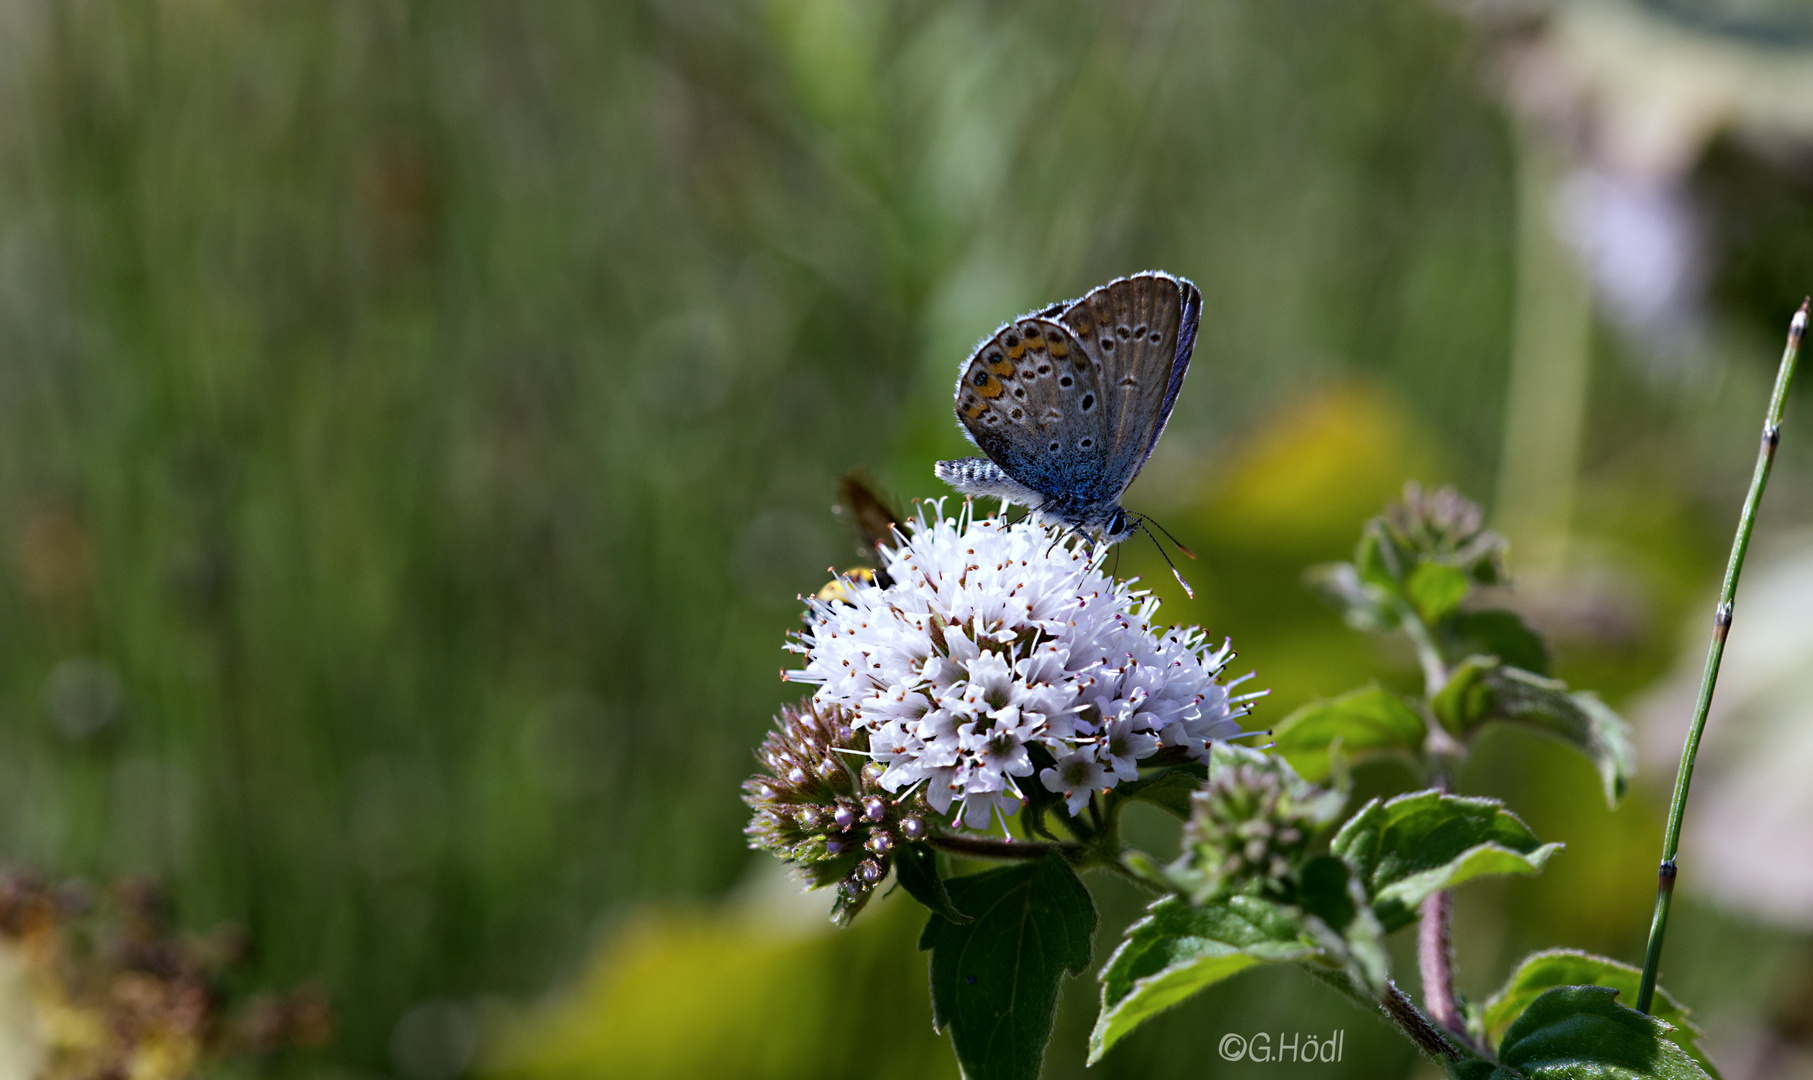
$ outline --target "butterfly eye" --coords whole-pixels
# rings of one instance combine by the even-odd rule
[[[1126,527],[1126,518],[1124,512],[1117,509],[1107,524],[1107,530],[1110,536],[1119,535]]]

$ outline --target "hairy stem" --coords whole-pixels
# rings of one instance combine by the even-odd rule
[[[1083,845],[1074,843],[1033,841],[1011,841],[945,834],[931,836],[928,842],[933,847],[955,854],[981,858],[1015,860],[1028,860],[1041,858],[1054,851],[1062,853],[1068,858],[1074,858],[1083,854],[1088,849]]]
[[[1443,890],[1431,894],[1422,901],[1418,938],[1419,971],[1422,979],[1424,1004],[1431,1020],[1464,1048],[1478,1052],[1467,1032],[1465,1020],[1454,986],[1452,939],[1451,935],[1452,901],[1450,892]]]
[[[1425,680],[1427,697],[1434,698],[1447,683],[1449,674],[1446,662],[1429,629],[1417,614],[1405,605],[1400,624],[1415,646]]]
[[[1442,1035],[1393,982],[1388,982],[1380,1001],[1381,1008],[1420,1049],[1429,1055],[1453,1061],[1462,1059],[1463,1054]]]
[[[1673,895],[1680,833],[1695,759],[1707,717],[1733,615],[1734,595],[1760,502],[1776,453],[1788,389],[1809,317],[1809,303],[1805,301],[1793,318],[1762,433],[1758,456],[1733,543],[1715,616],[1712,636],[1693,717],[1682,752],[1665,833],[1656,900],[1636,1006],[1639,1011],[1649,1013],[1656,984],[1662,947]]]

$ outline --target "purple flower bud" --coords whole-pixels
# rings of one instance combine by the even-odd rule
[[[920,818],[914,816],[905,818],[900,825],[902,834],[909,840],[916,841],[924,839],[927,833],[926,826]]]
[[[821,825],[822,819],[817,808],[810,806],[800,807],[796,812],[796,817],[799,824],[806,829],[816,829]]]
[[[874,795],[864,800],[863,807],[864,817],[871,822],[881,822],[886,818],[888,807],[887,801]]]
[[[894,847],[893,839],[887,831],[877,830],[869,836],[866,846],[869,851],[882,855],[889,853]]]
[[[854,741],[855,736],[852,728],[846,724],[840,724],[836,729],[836,739],[839,746],[847,746]]]
[[[809,778],[803,769],[796,766],[787,773],[787,778],[790,783],[797,787],[802,787],[807,783]]]
[[[851,806],[839,804],[833,815],[833,822],[838,830],[847,831],[856,824],[857,818],[855,811]]]
[[[858,868],[857,874],[865,884],[871,885],[880,880],[884,872],[879,861],[871,857],[863,861]]]
[[[828,856],[836,856],[841,854],[846,850],[847,846],[845,842],[835,838],[826,839],[825,846],[826,852]]]
[[[862,779],[866,783],[878,785],[885,770],[879,763],[871,762],[864,766],[862,773]]]

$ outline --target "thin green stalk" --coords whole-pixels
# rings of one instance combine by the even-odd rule
[[[1761,438],[1758,457],[1733,544],[1714,621],[1714,628],[1691,726],[1683,748],[1663,843],[1663,856],[1658,873],[1658,892],[1636,1006],[1640,1012],[1649,1013],[1657,979],[1660,957],[1674,890],[1679,839],[1694,763],[1706,720],[1733,614],[1734,596],[1762,494],[1775,457],[1788,390],[1809,314],[1809,302],[1805,302],[1793,318]]]

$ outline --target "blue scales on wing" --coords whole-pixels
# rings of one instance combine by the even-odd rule
[[[1201,309],[1201,295],[1190,282],[1156,271],[1112,281],[1076,301],[1051,307],[1004,325],[966,361],[957,384],[955,407],[960,423],[989,458],[939,463],[938,475],[968,494],[998,496],[1046,510],[1069,524],[1095,529],[1119,518],[1119,499],[1149,457],[1164,428],[1187,371]]]
[[[1005,326],[975,352],[963,372],[956,396],[956,413],[979,447],[1014,481],[1041,497],[1040,502],[1067,501],[1083,494],[1097,498],[1106,488],[1108,409],[1098,383],[1099,372],[1080,343],[1064,325],[1051,319],[1030,315]]]

